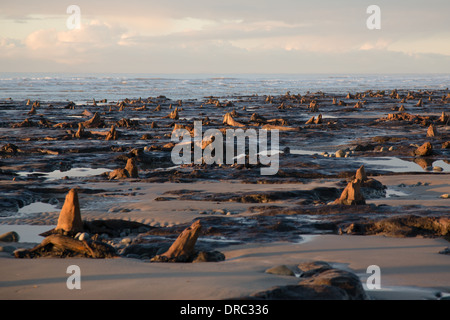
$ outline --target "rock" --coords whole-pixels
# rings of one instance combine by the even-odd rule
[[[308,278],[301,280],[299,284],[304,284],[318,286],[326,286],[338,288],[343,290],[347,293],[349,300],[364,300],[368,299],[361,282],[357,275],[351,272],[343,270],[333,268],[312,275]]]
[[[314,261],[310,262],[307,262],[301,263],[297,266],[298,268],[301,272],[302,273],[300,277],[309,277],[315,274],[331,269],[332,267],[330,264],[324,261]]]
[[[193,261],[193,263],[204,262],[215,262],[224,261],[225,259],[225,255],[222,253],[218,251],[200,251],[197,255]]]
[[[60,212],[57,225],[55,229],[56,232],[60,231],[71,234],[75,235],[79,232],[83,232],[83,223],[81,217],[78,195],[76,189],[71,189],[66,196],[64,204]]]
[[[16,231],[9,231],[11,232],[7,232],[1,235],[0,236],[0,242],[18,242],[20,238]]]
[[[79,240],[81,241],[90,239],[90,235],[86,232],[80,232],[76,234],[75,239]]]
[[[433,152],[433,148],[431,143],[430,142],[426,142],[421,146],[417,148],[414,152],[415,155],[420,156],[428,156],[432,154]]]
[[[337,158],[344,157],[345,157],[345,151],[341,150],[337,150],[339,151],[336,151],[335,155]]]
[[[381,219],[377,220],[375,219],[361,223],[354,223],[347,227],[345,231],[349,234],[366,235],[385,235],[397,237],[414,237],[418,236],[427,237],[433,237],[450,236],[450,218],[446,217],[424,217],[412,215],[406,215],[402,216]]]
[[[336,287],[332,287],[324,285],[312,285],[305,284],[301,285],[296,285],[278,286],[266,291],[256,293],[244,298],[250,300],[349,300],[348,294],[342,289]]]
[[[315,261],[298,264],[299,269],[303,272],[297,285],[278,286],[264,291],[252,294],[244,299],[259,300],[365,300],[369,299],[363,288],[362,284],[357,275],[351,272],[334,268],[326,262],[320,261]]]
[[[336,204],[353,205],[360,205],[365,204],[365,200],[363,195],[362,194],[360,189],[361,187],[361,181],[356,179],[352,181],[348,183],[348,184],[342,193],[339,199],[336,199],[334,203]]]
[[[443,254],[450,255],[450,247],[445,248],[444,250],[440,251],[439,250],[439,254]]]
[[[273,267],[266,270],[265,269],[265,273],[273,274],[277,275],[290,276],[295,276],[295,273],[285,265],[280,265]]]

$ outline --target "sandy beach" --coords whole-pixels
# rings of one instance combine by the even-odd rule
[[[327,261],[340,268],[348,269],[358,274],[364,282],[368,276],[367,267],[375,264],[381,268],[381,289],[367,290],[371,298],[384,300],[435,299],[450,294],[449,258],[437,253],[449,244],[441,239],[396,239],[380,236],[348,236],[320,235],[307,238],[304,243],[294,244],[289,243],[251,244],[232,246],[222,249],[226,257],[225,261],[216,263],[172,264],[151,263],[135,259],[122,258],[102,260],[84,259],[45,259],[27,260],[1,257],[0,299],[104,299],[199,300],[218,300],[243,297],[276,286],[298,283],[297,277],[266,274],[265,270],[276,265],[286,265],[292,267],[303,261]],[[65,284],[69,276],[66,272],[69,265],[78,265],[81,270],[81,290],[69,290]]]

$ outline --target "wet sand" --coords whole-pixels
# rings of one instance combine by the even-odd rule
[[[2,265],[0,299],[121,299],[216,300],[237,298],[276,286],[298,283],[297,277],[272,275],[263,272],[272,266],[283,264],[293,268],[301,262],[318,260],[327,261],[340,268],[350,270],[358,274],[364,283],[370,274],[366,273],[368,266],[376,264],[381,268],[381,288],[366,291],[372,299],[437,299],[450,292],[450,278],[448,274],[450,263],[448,256],[436,254],[440,250],[446,247],[446,241],[438,239],[396,239],[379,236],[350,236],[320,235],[309,238],[303,243],[296,244],[280,242],[266,244],[252,243],[227,247],[222,249],[226,257],[226,261],[214,263],[177,264],[151,263],[137,259],[120,258],[114,259],[41,259],[27,260],[1,257]],[[66,272],[68,265],[77,264],[81,269],[81,290],[70,290],[65,286],[68,276]]]

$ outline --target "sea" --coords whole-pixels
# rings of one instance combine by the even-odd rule
[[[309,92],[323,92],[333,94],[361,92],[369,90],[390,90],[394,89],[415,90],[444,90],[450,87],[450,74],[272,74],[162,74],[126,73],[117,74],[111,73],[22,73],[0,72],[0,100],[8,100],[71,101],[82,104],[93,99],[100,100],[119,101],[127,98],[131,99],[164,96],[171,99],[195,99],[199,100],[212,96],[229,98],[252,95],[279,95],[288,92],[292,94],[305,94]]]

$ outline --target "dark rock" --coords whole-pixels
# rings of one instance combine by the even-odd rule
[[[18,242],[20,238],[16,231],[9,231],[11,232],[7,232],[1,235],[0,236],[0,242]]]

